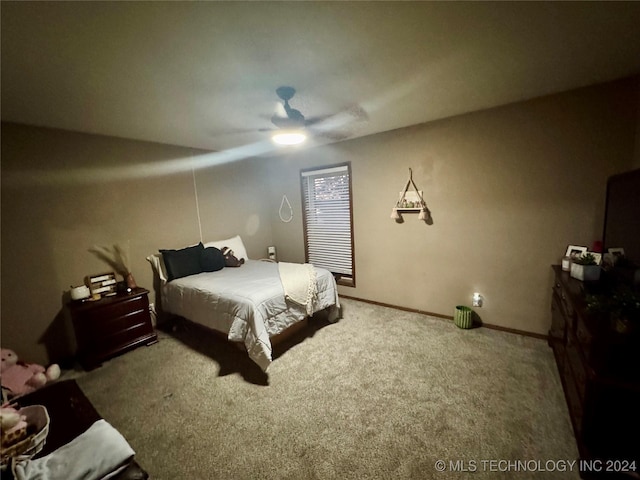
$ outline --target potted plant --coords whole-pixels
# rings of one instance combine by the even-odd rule
[[[575,278],[582,281],[595,281],[599,279],[600,275],[600,267],[598,266],[594,255],[588,252],[578,257],[574,258],[572,261],[570,273],[571,277]]]

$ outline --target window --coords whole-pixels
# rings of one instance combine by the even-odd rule
[[[318,169],[301,170],[301,178],[306,262],[331,271],[339,284],[355,286],[355,275],[353,249],[353,231],[350,163]]]

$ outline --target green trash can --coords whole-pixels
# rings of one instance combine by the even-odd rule
[[[472,327],[472,309],[466,306],[455,306],[454,322],[457,327],[464,329],[468,329]]]

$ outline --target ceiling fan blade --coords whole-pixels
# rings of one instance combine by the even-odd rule
[[[348,139],[351,135],[350,132],[333,130],[329,131],[315,131],[311,130],[312,135],[315,137],[319,137],[334,141],[340,141]]]
[[[215,138],[220,138],[232,136],[249,135],[259,133],[276,131],[276,128],[248,128],[246,129],[228,129],[221,131],[210,131],[209,133],[210,137]]]
[[[303,128],[305,125],[304,121],[304,117],[300,118],[280,117],[275,115],[271,117],[272,124],[279,128],[286,129],[290,129]]]
[[[350,104],[344,111],[358,121],[369,121],[369,115],[363,107],[358,104]]]
[[[288,116],[284,106],[282,102],[276,102],[275,113],[273,114],[279,117],[283,117],[283,118]]]
[[[305,120],[305,125],[308,126],[312,126],[326,121],[332,117],[336,115],[337,114],[329,114],[325,115],[311,117],[307,117]]]
[[[336,113],[308,118],[305,122],[307,126],[316,126],[330,130],[335,128],[339,128],[345,125],[350,124],[355,122],[368,121],[369,117],[366,111],[359,104],[353,104],[343,109]]]

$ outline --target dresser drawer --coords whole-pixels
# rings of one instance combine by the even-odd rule
[[[148,309],[138,309],[121,315],[116,317],[108,318],[102,318],[99,322],[92,318],[78,323],[76,332],[88,341],[92,341],[93,339],[100,340],[115,333],[122,331],[143,323],[150,323],[150,315]]]
[[[552,295],[552,300],[551,309],[552,317],[551,326],[549,332],[549,340],[551,343],[558,342],[564,346],[566,339],[566,325],[565,316],[560,299],[555,292]]]
[[[556,279],[554,283],[553,292],[558,301],[558,304],[562,311],[567,322],[567,326],[570,331],[575,331],[575,312],[572,304],[569,297],[562,284]]]
[[[591,353],[593,340],[593,336],[582,321],[578,321],[576,328],[576,335],[578,344],[581,346],[585,359],[589,359],[591,357]]]
[[[580,402],[584,402],[587,377],[587,373],[583,358],[575,338],[572,334],[567,335],[566,354],[571,370],[573,374],[573,378]]]
[[[570,412],[570,416],[574,427],[574,432],[577,437],[581,435],[583,427],[582,424],[584,414],[583,405],[579,396],[578,391],[574,382],[569,361],[567,361],[564,366],[563,383],[565,395]]]

